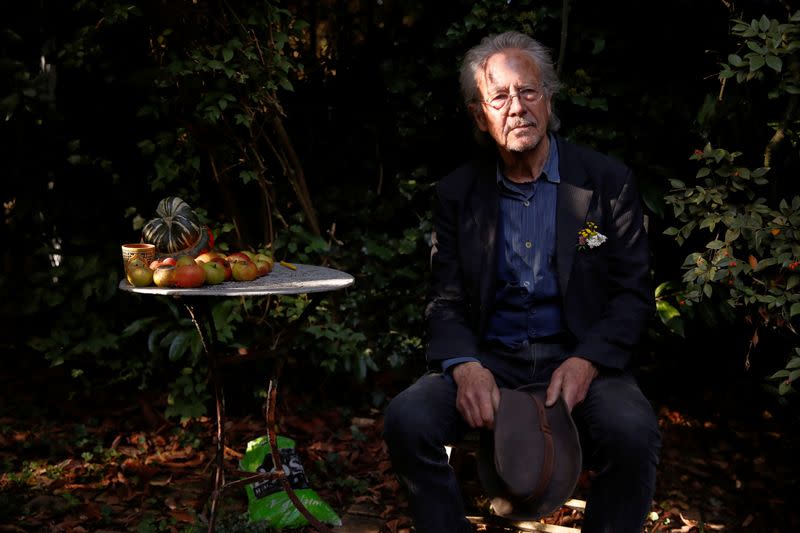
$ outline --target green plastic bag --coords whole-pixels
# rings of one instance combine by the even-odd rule
[[[298,511],[283,489],[279,479],[272,480],[268,479],[244,486],[248,499],[248,514],[251,521],[264,521],[270,526],[276,528],[299,528],[309,524],[308,520]],[[297,497],[311,514],[321,522],[334,526],[340,526],[343,522],[333,509],[309,486],[293,440],[282,436],[277,436],[277,444],[282,465],[291,486]],[[240,461],[240,469],[249,472],[274,472],[274,468],[268,436],[263,436],[248,442],[246,453]]]

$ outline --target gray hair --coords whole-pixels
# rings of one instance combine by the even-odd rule
[[[510,49],[517,49],[528,55],[537,65],[540,72],[542,88],[546,97],[550,97],[558,92],[561,86],[549,50],[536,40],[525,34],[515,31],[509,31],[484,37],[480,43],[467,51],[462,62],[460,70],[460,85],[463,98],[467,105],[480,100],[480,92],[477,84],[476,75],[485,69],[489,58],[496,53]],[[560,126],[560,121],[553,111],[548,126],[550,130],[557,131]]]

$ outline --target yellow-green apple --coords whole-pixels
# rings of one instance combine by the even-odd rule
[[[210,285],[215,285],[224,281],[226,274],[224,266],[218,262],[210,260],[200,264],[206,273],[206,282]]]
[[[176,260],[176,267],[192,265],[196,264],[196,263],[193,257],[187,254],[179,256]]]
[[[219,255],[216,251],[209,251],[199,254],[194,260],[199,263],[206,263]]]
[[[153,282],[153,272],[147,265],[134,265],[127,268],[127,278],[130,284],[136,287],[143,287],[151,285]]]
[[[235,281],[249,281],[258,277],[258,268],[255,263],[249,260],[235,260],[231,262],[232,276]]]
[[[176,268],[174,265],[162,264],[156,268],[153,274],[153,280],[156,286],[161,287],[169,287],[173,286]]]
[[[225,276],[224,280],[226,281],[230,280],[232,276],[232,272],[230,263],[226,259],[222,257],[216,257],[211,260],[211,262],[215,262],[221,264],[224,270]]]

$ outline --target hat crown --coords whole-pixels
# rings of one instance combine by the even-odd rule
[[[559,397],[553,406],[545,407],[546,385],[531,385],[512,390],[501,388],[499,405],[495,417],[495,428],[491,438],[483,438],[479,456],[479,476],[496,514],[518,519],[536,519],[553,512],[571,496],[581,471],[582,454],[577,429],[564,401]]]

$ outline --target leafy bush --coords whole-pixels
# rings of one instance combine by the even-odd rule
[[[719,74],[721,84],[719,109],[724,109],[722,101],[729,99],[738,107],[745,105],[764,110],[765,117],[775,114],[765,125],[756,124],[755,133],[772,132],[763,151],[761,166],[754,167],[740,161],[746,154],[706,144],[689,157],[700,165],[693,180],[671,180],[672,189],[665,199],[672,208],[676,224],[663,232],[674,237],[677,243],[693,250],[684,260],[682,286],[678,292],[659,294],[659,309],[666,324],[676,330],[683,327],[678,315],[693,316],[692,305],[708,300],[711,307],[733,310],[728,317],[751,331],[746,363],[750,364],[750,351],[758,345],[760,335],[769,330],[782,338],[787,366],[771,376],[780,394],[786,394],[800,375],[800,359],[789,348],[797,345],[800,307],[800,196],[791,193],[798,188],[790,182],[799,172],[797,153],[800,117],[797,106],[800,82],[800,10],[784,23],[763,16],[750,22],[735,20],[732,31],[745,55],[730,53]],[[722,144],[727,131],[737,132],[738,125],[733,119],[712,121],[714,109],[708,109],[707,123]],[[729,82],[736,82],[738,91],[731,90]]]

